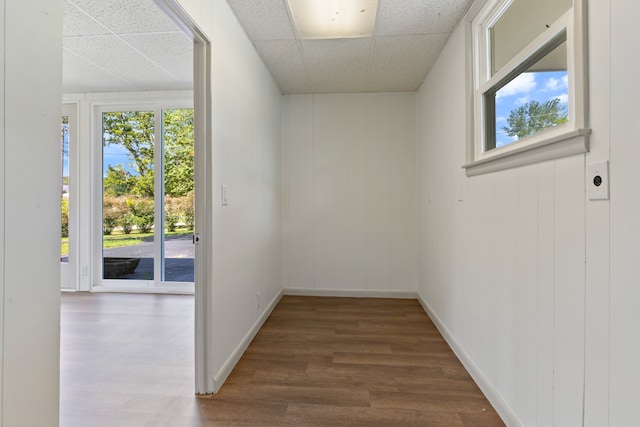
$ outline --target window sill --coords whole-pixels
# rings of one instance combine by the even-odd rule
[[[466,171],[467,176],[474,176],[551,160],[558,158],[585,153],[589,151],[589,136],[592,129],[578,129],[570,132],[513,150],[475,161],[462,166]]]

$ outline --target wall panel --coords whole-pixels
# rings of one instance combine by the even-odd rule
[[[465,163],[465,131],[461,123],[465,106],[465,29],[461,27],[453,35],[417,96],[418,137],[418,216],[420,277],[419,294],[438,317],[458,348],[472,363],[470,367],[509,424],[578,426],[582,424],[584,377],[585,295],[585,211],[584,156],[577,156],[536,165],[467,178],[460,166]]]
[[[410,93],[385,93],[381,94],[341,94],[289,95],[285,97],[285,113],[284,190],[287,200],[284,208],[285,288],[345,291],[415,291],[415,95]]]

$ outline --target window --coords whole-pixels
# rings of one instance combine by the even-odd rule
[[[471,22],[473,54],[473,138],[471,162],[465,166],[468,176],[588,151],[588,129],[584,129],[586,120],[585,95],[585,45],[583,0],[488,0]]]

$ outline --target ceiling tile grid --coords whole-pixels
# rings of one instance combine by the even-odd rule
[[[373,37],[324,40],[300,40],[291,21],[287,0],[227,0],[263,59],[283,93],[381,92],[388,91],[415,91],[421,85],[451,32],[469,6],[471,0],[379,0],[377,17]],[[292,43],[264,43],[264,41],[291,40],[295,39],[300,47],[297,51]]]
[[[296,40],[274,40],[272,41],[256,41],[255,44],[258,52],[264,60],[267,67],[273,76],[278,79],[277,82],[280,89],[283,93],[312,93],[312,89],[310,85],[302,58],[301,50]]]
[[[86,13],[91,18],[99,22],[115,34],[147,33],[176,31],[176,24],[150,0],[66,0],[70,3]]]
[[[450,34],[469,6],[471,0],[380,0],[373,37],[321,40],[300,40],[292,23],[287,0],[227,0],[248,35],[283,93],[379,92],[416,90],[421,85]],[[64,86],[66,92],[93,86],[101,91],[192,89],[192,43],[152,0],[64,0]]]
[[[123,40],[132,46],[179,81],[190,83],[192,79],[193,44],[191,40],[187,39],[182,32],[172,32],[170,33],[148,34],[140,34],[121,36]]]
[[[366,79],[368,68],[371,45],[371,38],[352,38],[345,39],[303,40],[301,44],[307,73],[313,90],[317,93],[348,92],[365,92],[367,83]]]
[[[448,34],[435,34],[431,35],[375,37],[367,90],[372,91],[416,91],[425,79],[428,73],[438,56],[448,37]]]
[[[124,80],[130,82],[130,90],[150,90],[171,85],[177,90],[181,87],[175,87],[176,79],[167,72],[131,46],[119,37],[111,35],[109,36],[97,36],[89,38],[68,38],[63,41],[63,47],[69,51],[91,63]],[[95,49],[96,43],[100,46],[100,50]]]
[[[261,1],[249,0],[228,0],[228,2],[240,20],[250,38],[254,41],[289,40],[296,40],[295,32],[291,24],[285,0],[265,0]]]
[[[85,92],[165,90],[184,90],[193,88],[193,42],[150,0],[64,0],[63,37],[64,54],[63,59],[63,86],[65,92]]]
[[[122,79],[66,49],[63,49],[63,63],[64,89],[66,93],[105,92],[110,91],[114,88],[127,87],[131,86],[131,82]]]
[[[109,30],[98,22],[91,18],[79,8],[68,1],[65,1],[63,8],[64,21],[63,32],[64,37],[90,36],[97,35],[104,35],[111,34]]]
[[[378,16],[374,35],[422,35],[427,34],[450,33],[468,6],[469,0],[380,0]]]

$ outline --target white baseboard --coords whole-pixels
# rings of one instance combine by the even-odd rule
[[[226,361],[222,367],[214,377],[214,393],[218,392],[227,378],[250,344],[264,323],[268,318],[282,297],[283,293],[281,290],[270,302],[266,308],[247,333],[240,343]]]
[[[417,299],[417,292],[413,291],[401,291],[379,290],[354,290],[332,289],[300,288],[285,288],[283,291],[283,295],[292,296],[308,296],[331,297],[345,297],[368,298],[383,298],[406,299]]]
[[[500,395],[493,385],[478,367],[455,338],[418,291],[417,296],[418,300],[439,331],[458,358],[507,426],[512,427],[522,427],[523,425]]]

